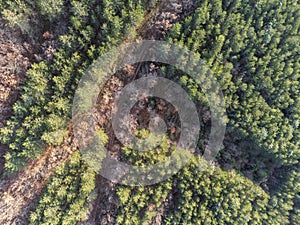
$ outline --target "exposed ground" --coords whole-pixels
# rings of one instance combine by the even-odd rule
[[[27,219],[30,210],[34,209],[35,204],[38,199],[40,193],[53,173],[56,167],[66,160],[74,150],[72,143],[72,137],[68,136],[62,146],[55,148],[49,147],[47,151],[37,160],[30,162],[26,168],[11,176],[1,178],[0,187],[0,224],[27,224]],[[0,18],[0,128],[4,126],[8,117],[13,113],[13,104],[18,99],[21,88],[20,85],[26,81],[26,72],[32,62],[37,62],[46,58],[50,58],[54,50],[51,46],[52,41],[47,40],[39,46],[32,46],[21,33],[18,29],[11,29],[6,26],[5,22]],[[4,160],[3,156],[7,147],[0,143],[0,175],[4,174],[3,173]]]
[[[114,100],[114,96],[115,92],[128,82],[146,74],[151,75],[151,65],[142,63],[134,66],[129,66],[122,71],[122,76],[121,80],[115,77],[109,81],[107,85],[108,89],[105,91],[106,95],[101,97],[97,108],[98,122],[99,127],[103,127],[110,138],[107,148],[110,154],[119,160],[121,159],[120,152],[120,144],[114,135],[110,122],[111,116],[111,112]],[[151,39],[156,40],[162,38],[174,23],[191,13],[196,8],[190,0],[185,1],[171,0],[169,1],[163,1],[156,6],[148,15],[138,30],[141,38],[146,39]],[[96,184],[98,196],[95,201],[91,203],[89,219],[82,224],[88,225],[93,224],[110,225],[114,224],[115,218],[118,211],[118,200],[115,192],[116,184],[111,182],[99,175],[97,177]],[[151,224],[160,224],[162,213],[167,205],[162,205],[159,209],[158,215],[153,220]]]
[[[0,128],[4,126],[7,118],[11,115],[12,111],[12,107],[13,103],[17,100],[20,87],[20,83],[25,82],[25,73],[30,64],[28,55],[31,50],[31,46],[22,39],[21,34],[19,30],[13,30],[6,27],[4,21],[0,19]],[[3,155],[5,151],[5,146],[0,144],[0,175],[2,174],[4,161]]]
[[[38,200],[38,198],[41,192],[46,185],[49,178],[53,175],[55,168],[68,159],[69,157],[76,149],[73,144],[73,136],[65,137],[64,143],[58,147],[49,147],[39,159],[31,162],[29,164],[26,168],[8,179],[2,180],[0,186],[0,195],[1,199],[0,204],[0,224],[15,224],[22,225],[28,224],[28,219],[31,210],[33,210]]]

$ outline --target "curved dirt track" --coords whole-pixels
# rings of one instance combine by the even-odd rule
[[[72,145],[72,137],[68,136],[61,147],[54,148],[50,146],[39,159],[29,163],[27,167],[15,174],[5,177],[1,177],[0,186],[0,225],[15,224],[28,224],[29,211],[33,209],[41,191],[46,185],[48,180],[53,173],[56,167],[66,160],[75,149]],[[20,84],[26,81],[26,72],[30,65],[30,59],[34,54],[34,50],[31,45],[25,42],[20,31],[9,29],[6,25],[4,21],[0,18],[0,128],[6,125],[6,121],[13,112],[13,104],[18,98],[20,90]],[[3,172],[4,160],[3,156],[7,147],[0,142],[0,177]]]
[[[33,210],[40,194],[42,190],[46,185],[49,178],[53,175],[55,168],[68,159],[69,157],[76,149],[72,144],[73,142],[73,137],[69,136],[65,140],[63,145],[59,147],[49,147],[39,159],[30,163],[25,169],[10,177],[1,181],[0,188],[0,224],[28,224],[28,219],[31,210]]]

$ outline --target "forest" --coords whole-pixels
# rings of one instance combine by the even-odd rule
[[[25,78],[18,89],[17,98],[11,105],[11,111],[4,124],[0,123],[0,148],[4,148],[0,187],[0,224],[62,225],[83,224],[157,225],[244,224],[300,224],[300,17],[300,1],[288,0],[83,0],[0,0],[0,15],[6,27],[12,31],[19,31],[23,41],[32,46],[28,50],[30,65],[24,74]],[[180,136],[181,119],[175,108],[166,100],[156,97],[149,97],[141,100],[132,108],[131,113],[135,126],[135,136],[141,139],[149,137],[149,111],[154,111],[165,122],[167,131],[156,147],[149,147],[146,152],[138,152],[130,145],[123,145],[113,132],[111,115],[116,94],[126,85],[144,77],[159,76],[177,83],[195,104],[200,119],[200,133],[195,151],[188,163],[176,173],[159,183],[148,185],[126,185],[117,183],[103,177],[90,165],[74,139],[72,112],[74,97],[79,91],[87,92],[91,90],[80,90],[80,80],[97,60],[114,48],[125,43],[137,43],[142,40],[159,40],[174,44],[193,52],[201,58],[219,84],[224,98],[227,119],[226,130],[222,146],[213,163],[202,158],[207,145],[212,125],[210,105],[201,87],[193,77],[171,65],[146,61],[127,66],[116,72],[106,83],[98,96],[94,109],[98,138],[105,146],[108,154],[127,164],[135,166],[153,165],[163,161],[171,155]],[[41,176],[42,182],[36,184],[37,189],[22,184],[34,176]],[[17,201],[14,185],[33,195]],[[47,160],[55,150],[55,167]],[[41,174],[34,165],[46,165]],[[0,60],[5,57],[0,48]],[[0,80],[8,75],[0,73]],[[10,211],[14,207],[19,210]]]

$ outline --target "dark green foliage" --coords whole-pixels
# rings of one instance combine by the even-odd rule
[[[169,179],[158,184],[145,187],[145,186],[132,187],[128,186],[119,186],[117,190],[117,194],[121,208],[119,213],[116,219],[116,224],[125,225],[131,225],[148,224],[151,220],[156,214],[158,209],[163,201],[165,201],[168,195],[172,188],[172,179]],[[122,149],[125,159],[133,165],[143,167],[141,166],[145,166],[163,161],[170,153],[175,148],[169,142],[167,137],[163,137],[162,141],[159,146],[141,153],[131,149],[130,146],[126,146]],[[144,129],[142,129],[136,133],[143,139],[147,137],[148,132]]]
[[[211,68],[221,85],[225,96],[230,125],[238,129],[245,135],[255,140],[261,148],[273,154],[285,163],[295,163],[300,159],[299,138],[299,98],[300,93],[299,86],[299,45],[295,45],[295,42],[300,42],[299,29],[299,5],[288,1],[260,2],[253,7],[252,1],[235,1],[230,4],[224,4],[220,1],[201,1],[201,5],[192,16],[188,17],[183,23],[177,23],[166,39],[175,43],[183,44],[192,50],[198,52]],[[291,29],[292,25],[297,28]]]
[[[300,170],[299,163],[295,165],[281,168],[275,171],[274,177],[270,181],[269,188],[270,186],[270,194],[271,198],[270,198],[268,214],[270,215],[270,223],[275,224],[288,224],[292,221],[295,222],[291,224],[297,224],[296,218],[300,216],[296,214],[299,212],[299,206],[300,174]]]
[[[138,1],[132,2],[119,2],[116,4],[111,1],[77,1],[73,0],[68,10],[69,15],[68,28],[69,32],[59,37],[60,47],[59,51],[55,54],[53,60],[33,65],[31,69],[27,72],[28,80],[23,87],[21,99],[15,103],[14,110],[14,114],[8,122],[6,127],[0,130],[0,136],[1,143],[9,144],[10,150],[6,155],[6,167],[8,170],[15,171],[29,159],[36,157],[44,148],[44,144],[53,144],[57,145],[61,143],[66,132],[66,128],[71,118],[71,107],[73,96],[80,78],[94,59],[106,52],[113,46],[119,44],[127,33],[132,33],[129,27],[135,25],[131,18],[130,11],[138,10],[139,15],[143,13],[143,8]],[[21,1],[17,4],[28,4]],[[27,10],[33,10],[31,7]]]
[[[261,224],[267,219],[266,210],[269,196],[260,188],[247,179],[233,171],[229,172],[223,171],[217,167],[207,165],[206,161],[196,159],[189,165],[176,175],[176,185],[175,190],[178,192],[174,200],[175,204],[175,208],[168,213],[164,218],[165,224],[171,225],[176,224]]]
[[[157,213],[157,210],[163,202],[167,199],[168,195],[172,188],[172,180],[168,180],[159,184],[146,187],[142,186],[133,188],[131,187],[119,186],[117,193],[121,209],[116,219],[115,224],[126,225],[133,225],[148,224]]]
[[[167,212],[165,212],[163,218],[164,224],[248,224],[261,224],[268,221],[267,211],[269,196],[259,187],[254,184],[249,180],[233,171],[229,172],[223,171],[217,167],[209,165],[203,159],[195,158],[177,174],[171,178],[159,184],[143,187],[129,187],[119,186],[117,193],[121,208],[116,220],[116,224],[148,224],[157,213],[160,206],[172,199],[168,204],[170,204]]]
[[[122,149],[122,153],[123,151],[125,157],[128,161],[134,165],[139,166],[144,166],[151,165],[164,161],[166,157],[170,156],[171,153],[175,150],[175,146],[174,145],[170,145],[168,137],[164,135],[160,136],[156,136],[154,135],[149,137],[149,131],[144,129],[142,129],[137,132],[142,141],[138,143],[134,150],[132,149],[130,145],[128,146],[124,146]],[[157,147],[153,148],[150,149],[144,152],[139,150],[143,148],[142,145],[145,144],[144,141],[145,138],[148,138],[148,145],[151,146],[156,146],[157,140],[157,139],[161,140],[161,141]]]
[[[47,224],[52,225],[57,224],[70,225],[85,219],[88,208],[88,202],[93,201],[93,196],[92,192],[95,187],[95,174],[93,170],[87,166],[85,162],[81,160],[80,152],[75,152],[67,162],[58,167],[54,176],[50,181],[40,199],[35,211],[30,216],[30,224]]]
[[[237,172],[233,171],[224,171],[197,158],[171,178],[159,184],[146,187],[131,187],[119,186],[116,193],[119,199],[120,207],[119,213],[116,217],[116,224],[148,224],[168,198],[170,206],[164,210],[163,221],[167,224],[299,224],[300,199],[299,194],[300,124],[300,79],[299,66],[300,38],[299,34],[300,16],[300,8],[299,1],[278,0],[271,1],[241,0],[201,0],[196,2],[199,8],[190,16],[174,25],[165,38],[171,42],[182,45],[199,54],[212,71],[219,82],[225,97],[230,133],[239,136],[251,146],[252,156],[259,157],[270,157],[269,163],[277,162],[269,168],[258,166],[254,173],[254,180],[263,185],[264,190]],[[8,144],[10,149],[6,154],[6,169],[13,171],[20,169],[30,159],[37,157],[48,144],[60,145],[66,133],[66,128],[71,118],[71,106],[75,90],[81,77],[92,62],[111,48],[125,40],[132,40],[136,34],[136,27],[141,23],[149,6],[149,1],[91,0],[77,1],[49,0],[29,1],[0,1],[1,14],[13,25],[18,25],[25,34],[41,36],[48,27],[55,30],[61,17],[66,18],[64,33],[59,36],[58,50],[51,61],[46,61],[34,64],[27,74],[29,80],[23,85],[21,97],[14,105],[14,113],[5,127],[0,130],[0,142]],[[35,211],[30,216],[30,224],[73,224],[84,219],[94,186],[94,173],[82,160],[78,152],[68,162],[59,167],[43,193]],[[128,146],[123,148],[123,155],[128,162],[137,165],[153,164],[164,160],[173,149],[165,138],[160,146],[151,151],[144,153],[135,152]],[[165,76],[178,82],[187,90],[192,99],[209,106],[201,89],[193,79],[168,66],[163,69]],[[199,142],[199,148],[203,147],[209,125],[208,123],[201,126],[202,135]],[[199,162],[203,168],[199,171]]]
[[[277,165],[270,167],[268,171],[258,170],[256,176],[261,177],[271,176],[270,180],[277,176],[273,168],[282,165],[290,165],[280,168],[281,174],[275,186],[268,183],[271,196],[269,204],[264,200],[262,211],[251,216],[250,224],[272,224],[288,224],[295,221],[299,207],[296,203],[298,198],[299,168],[300,151],[299,119],[300,115],[299,102],[300,97],[299,72],[299,44],[294,44],[300,42],[299,35],[299,3],[290,1],[233,1],[225,2],[203,0],[194,14],[180,23],[176,24],[168,35],[167,39],[175,43],[187,46],[191,50],[198,52],[207,63],[218,79],[223,90],[225,97],[230,130],[235,130],[235,134],[250,138],[262,152],[259,157],[265,155],[274,156]],[[225,224],[242,224],[247,221],[238,221],[242,217],[234,218],[232,214],[224,216],[231,211],[228,207],[222,218],[213,210],[193,221],[188,204],[189,200],[179,204],[167,219],[172,224],[221,224],[221,222]],[[180,80],[189,90],[197,100],[204,101],[203,95],[194,84],[183,76],[174,79]],[[214,202],[214,198],[212,193],[203,198]],[[167,69],[168,77],[174,76],[174,70]],[[226,192],[229,188],[225,185],[221,191]],[[197,175],[190,180],[196,183]],[[194,193],[195,191],[192,186],[188,190]],[[183,180],[188,181],[187,176],[183,176]],[[240,194],[236,190],[233,194]],[[237,185],[240,189],[243,185]],[[204,195],[210,191],[206,190]],[[252,202],[251,207],[256,204]]]

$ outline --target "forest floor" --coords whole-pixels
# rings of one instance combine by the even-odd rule
[[[0,186],[0,195],[1,199],[0,206],[0,224],[15,224],[24,225],[28,224],[28,218],[31,212],[34,208],[41,192],[55,171],[55,168],[67,160],[69,157],[76,149],[73,144],[73,137],[71,136],[66,137],[62,146],[56,147],[49,147],[38,159],[31,162],[22,170],[12,176],[2,180]]]
[[[115,136],[110,122],[111,120],[111,113],[116,92],[129,82],[142,76],[151,75],[155,74],[155,69],[151,68],[156,65],[142,63],[122,69],[122,77],[114,77],[108,81],[104,92],[106,96],[101,96],[101,101],[98,102],[97,115],[97,120],[99,128],[103,128],[109,137],[109,142],[107,146],[108,151],[111,156],[119,160],[121,159],[120,150],[121,144]],[[160,2],[145,18],[142,24],[137,29],[139,35],[138,39],[157,40],[161,39],[172,27],[173,24],[191,14],[196,7],[192,1],[186,0],[183,1],[175,0],[174,0]],[[90,225],[91,224],[111,225],[115,223],[115,218],[118,213],[118,200],[115,190],[117,186],[116,184],[99,175],[98,175],[96,180],[97,198],[90,205],[90,212],[88,218],[88,220],[80,224]],[[160,225],[161,219],[164,209],[167,205],[163,204],[158,210],[157,216],[153,218],[151,225]]]
[[[13,30],[6,27],[4,21],[0,19],[0,128],[4,126],[7,118],[11,115],[12,111],[12,107],[13,103],[17,100],[20,87],[20,83],[25,82],[25,73],[30,64],[28,54],[31,50],[31,46],[25,42],[21,37],[21,32],[18,30]],[[5,146],[0,144],[0,176],[3,171],[4,160],[3,155],[5,151]]]
[[[0,175],[2,175],[0,185],[0,224],[28,224],[28,219],[29,213],[34,207],[42,190],[46,185],[48,180],[54,172],[56,167],[66,160],[75,149],[72,143],[72,132],[66,139],[62,146],[54,148],[50,147],[36,160],[32,161],[22,170],[12,175],[3,175],[4,160],[3,156],[7,147],[1,143],[0,148]],[[11,29],[6,26],[5,21],[0,20],[0,128],[4,126],[8,117],[12,114],[12,109],[14,102],[18,99],[20,91],[20,85],[26,81],[26,72],[31,63],[39,61],[43,58],[49,57],[49,52],[45,51],[46,54],[42,51],[48,48],[49,43],[46,41],[40,45],[31,45],[21,33],[18,29]]]

